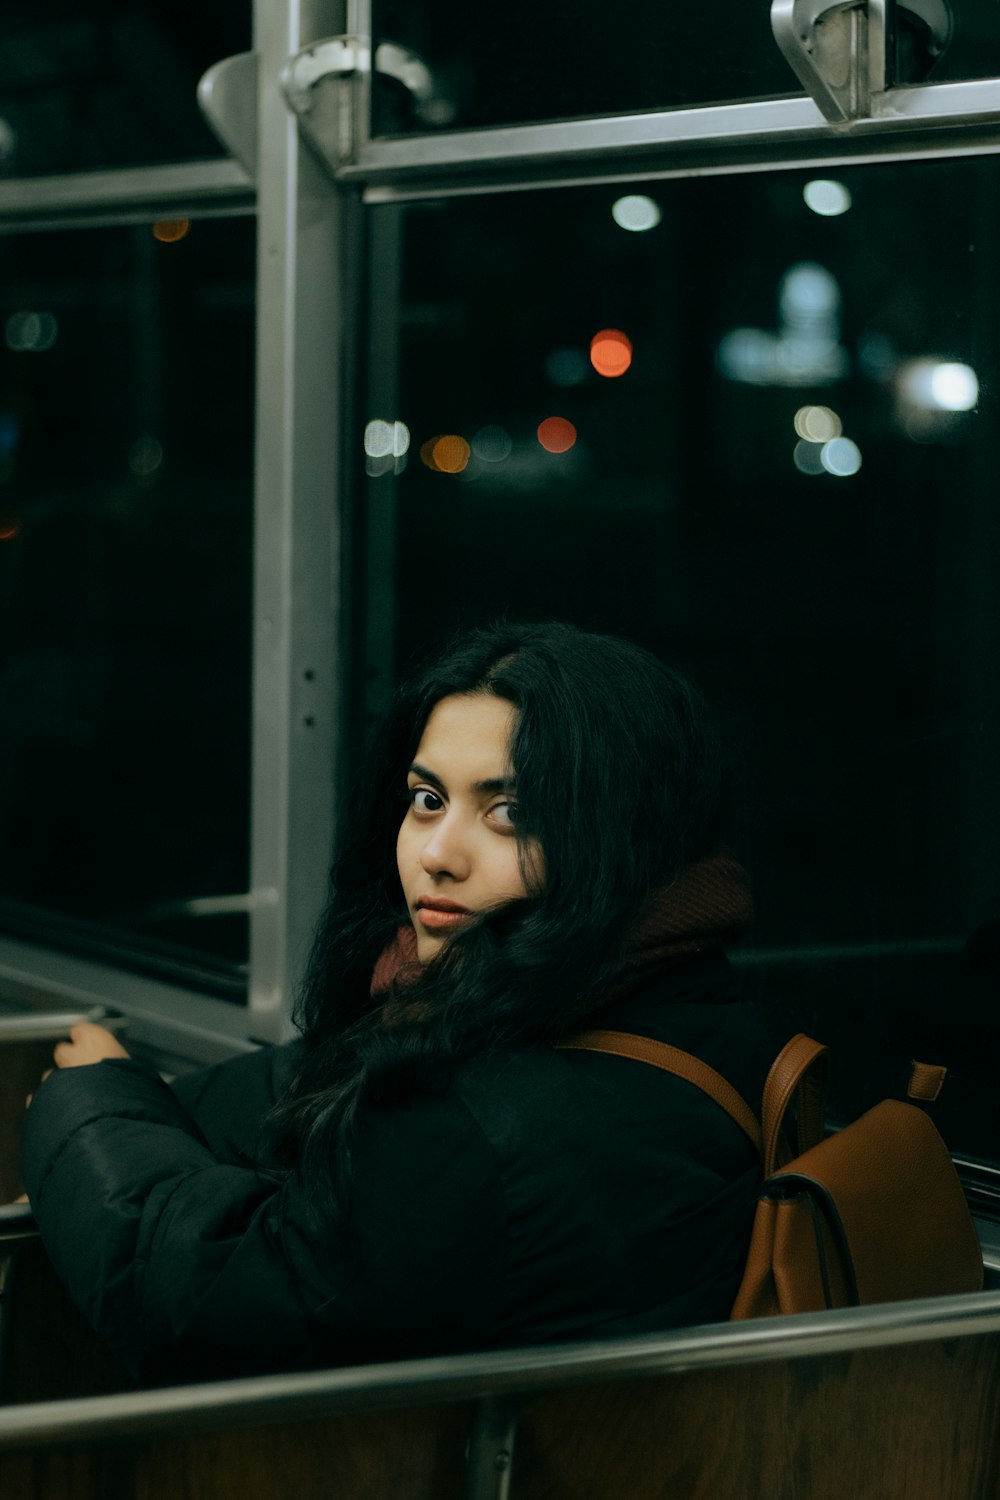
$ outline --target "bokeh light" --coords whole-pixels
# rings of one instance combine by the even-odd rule
[[[408,451],[410,443],[410,435],[408,427],[401,421],[390,422],[383,419],[372,419],[366,426],[364,434],[364,449],[367,456],[374,458],[392,457],[401,459]]]
[[[561,387],[571,387],[582,383],[589,377],[590,365],[581,350],[573,348],[559,348],[551,352],[546,358],[544,365],[545,373],[550,382]]]
[[[21,532],[21,524],[19,520],[13,517],[0,515],[0,542],[7,541],[11,541],[17,538]]]
[[[794,428],[799,437],[810,443],[823,443],[840,436],[843,430],[841,419],[831,408],[824,406],[807,405],[799,408],[794,417]]]
[[[814,476],[825,472],[821,456],[821,445],[801,438],[793,450],[793,461],[797,469],[804,474]]]
[[[185,238],[190,231],[191,225],[189,218],[156,221],[153,225],[152,231],[155,238],[162,243],[175,243]]]
[[[818,215],[827,217],[838,216],[848,211],[852,204],[851,194],[844,184],[834,180],[819,179],[808,182],[803,189],[803,197],[808,207]]]
[[[552,416],[542,420],[537,429],[537,438],[543,449],[550,453],[561,454],[572,448],[577,439],[577,430],[569,420],[559,416]]]
[[[862,459],[858,446],[851,439],[840,436],[826,443],[820,448],[820,460],[826,472],[836,477],[850,477],[860,470]]]
[[[58,334],[58,324],[54,315],[46,311],[38,312],[24,309],[9,315],[5,325],[5,341],[8,348],[14,352],[44,352],[53,346]]]
[[[130,448],[128,458],[129,468],[138,478],[148,478],[158,470],[163,461],[163,448],[158,439],[149,435],[144,435],[134,441]]]
[[[471,454],[470,444],[461,436],[453,433],[429,438],[421,447],[420,456],[425,465],[433,471],[451,474],[459,474],[467,467]]]
[[[499,463],[508,458],[512,451],[512,441],[508,432],[499,425],[491,424],[483,427],[476,432],[471,441],[471,449],[474,456],[486,463]]]
[[[613,219],[622,229],[632,232],[642,232],[652,229],[660,222],[662,215],[658,204],[646,195],[627,195],[615,201],[611,210]]]
[[[930,388],[933,401],[941,410],[956,412],[970,411],[977,405],[979,393],[979,382],[974,370],[969,365],[953,362],[942,362],[935,366],[931,375]]]
[[[632,343],[626,334],[617,329],[604,329],[595,334],[590,343],[590,360],[597,373],[606,378],[616,378],[622,376],[630,367],[632,360]]]

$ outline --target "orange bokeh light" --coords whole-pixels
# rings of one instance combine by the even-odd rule
[[[173,243],[183,239],[188,233],[190,229],[190,219],[178,219],[176,220],[163,220],[153,223],[153,235],[159,241],[165,243]]]
[[[21,533],[21,522],[15,518],[0,517],[0,541],[13,540]]]
[[[577,431],[573,424],[563,417],[553,416],[542,420],[537,429],[537,435],[540,445],[548,452],[557,454],[568,451],[577,441]]]
[[[432,437],[421,446],[420,455],[425,465],[434,471],[453,474],[460,473],[467,467],[471,454],[470,444],[462,437],[454,434]]]
[[[590,360],[597,373],[607,378],[617,378],[624,374],[630,367],[632,360],[632,342],[624,332],[614,329],[604,329],[595,334],[590,343]]]

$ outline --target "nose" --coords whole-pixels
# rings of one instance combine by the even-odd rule
[[[448,877],[458,881],[466,880],[471,872],[471,861],[470,852],[457,817],[446,816],[431,829],[420,850],[420,862],[425,872],[435,878]]]

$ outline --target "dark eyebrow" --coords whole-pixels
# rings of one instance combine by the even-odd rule
[[[491,795],[499,793],[516,794],[516,783],[509,779],[499,778],[486,780],[474,783],[472,789],[476,794]],[[445,785],[435,773],[417,763],[413,763],[410,768],[409,773],[427,781],[442,791],[446,791]]]

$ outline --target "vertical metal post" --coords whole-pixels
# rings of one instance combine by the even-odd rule
[[[486,1397],[479,1406],[469,1446],[467,1461],[467,1500],[508,1500],[518,1413],[523,1405],[522,1397]]]
[[[257,141],[258,222],[254,640],[250,984],[251,1023],[254,1036],[276,1041],[289,1033],[288,1014],[325,892],[332,840],[339,705],[338,677],[341,469],[345,316],[342,270],[355,202],[338,192],[300,137],[297,121],[281,89],[281,73],[289,57],[311,41],[344,30],[346,0],[255,0],[255,45],[258,58]]]

